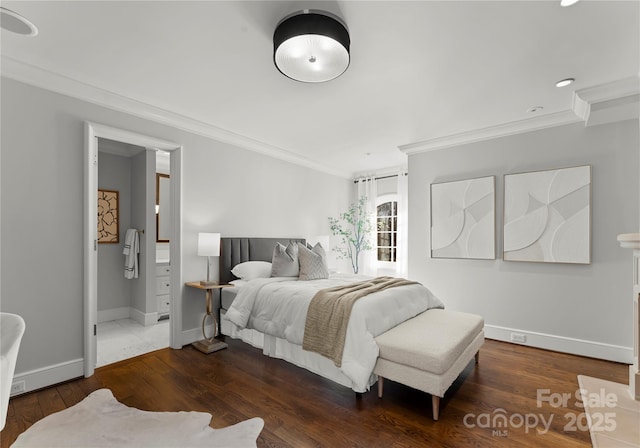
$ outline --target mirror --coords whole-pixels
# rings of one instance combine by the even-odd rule
[[[170,176],[166,174],[156,173],[156,242],[169,242],[171,217],[170,214]]]

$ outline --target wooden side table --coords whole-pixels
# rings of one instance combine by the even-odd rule
[[[186,282],[185,285],[191,287],[203,290],[206,292],[206,312],[203,318],[202,325],[203,340],[197,341],[192,344],[195,348],[204,353],[208,354],[229,347],[226,343],[216,339],[215,337],[218,332],[218,322],[213,312],[213,290],[234,286],[226,284],[218,285],[204,285],[199,282]],[[206,323],[208,316],[212,319],[214,326],[212,337],[207,337],[205,331]]]

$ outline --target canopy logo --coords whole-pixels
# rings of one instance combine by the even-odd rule
[[[493,436],[502,437],[508,437],[509,430],[523,428],[526,434],[534,430],[541,435],[546,434],[549,430],[556,414],[534,413],[508,413],[504,408],[498,408],[491,412],[487,412],[478,414],[470,413],[463,416],[463,424],[468,428],[476,428],[491,429]],[[552,393],[550,389],[537,389],[536,404],[539,409],[547,405],[554,409],[575,407],[581,410],[586,406],[592,409],[615,409],[619,397],[612,393],[608,393],[603,389],[597,392],[589,392],[579,389],[572,393]],[[569,411],[563,414],[565,422],[563,430],[566,432],[591,430],[604,432],[616,430],[616,412],[591,412],[589,420],[584,412]]]

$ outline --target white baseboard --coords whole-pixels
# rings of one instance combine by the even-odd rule
[[[157,324],[158,320],[158,313],[156,312],[148,313],[144,313],[139,310],[134,308],[130,308],[130,315],[129,317],[144,326],[148,326]]]
[[[118,308],[110,309],[106,310],[98,311],[98,323],[101,323],[115,320],[126,319],[130,317],[131,309],[130,307],[120,307]]]
[[[12,396],[36,390],[66,381],[84,376],[84,359],[74,360],[14,375],[13,384],[24,380],[25,384],[25,390],[16,394],[12,394]]]
[[[181,346],[185,346],[197,341],[203,339],[202,328],[195,328],[181,332]]]
[[[561,352],[629,364],[633,364],[633,348],[602,343],[598,342],[560,336],[522,330],[492,325],[485,324],[484,330],[486,338]],[[511,340],[511,333],[517,333],[526,337],[526,342],[518,342]]]
[[[158,321],[158,312],[146,313],[131,307],[120,307],[120,308],[98,311],[98,323],[122,319],[130,318],[144,326],[156,325]]]

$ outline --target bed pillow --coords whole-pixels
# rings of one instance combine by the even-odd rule
[[[271,276],[271,263],[263,261],[249,261],[247,262],[240,263],[234,267],[231,271],[232,274],[237,277],[244,280],[249,280],[257,278],[267,278]]]
[[[271,277],[299,277],[299,272],[298,249],[297,244],[290,242],[286,247],[280,243],[277,243],[274,249],[272,258]]]
[[[320,243],[318,243],[312,247],[298,243],[299,273],[299,280],[305,280],[324,279],[329,277],[329,272],[326,259],[326,254]]]

